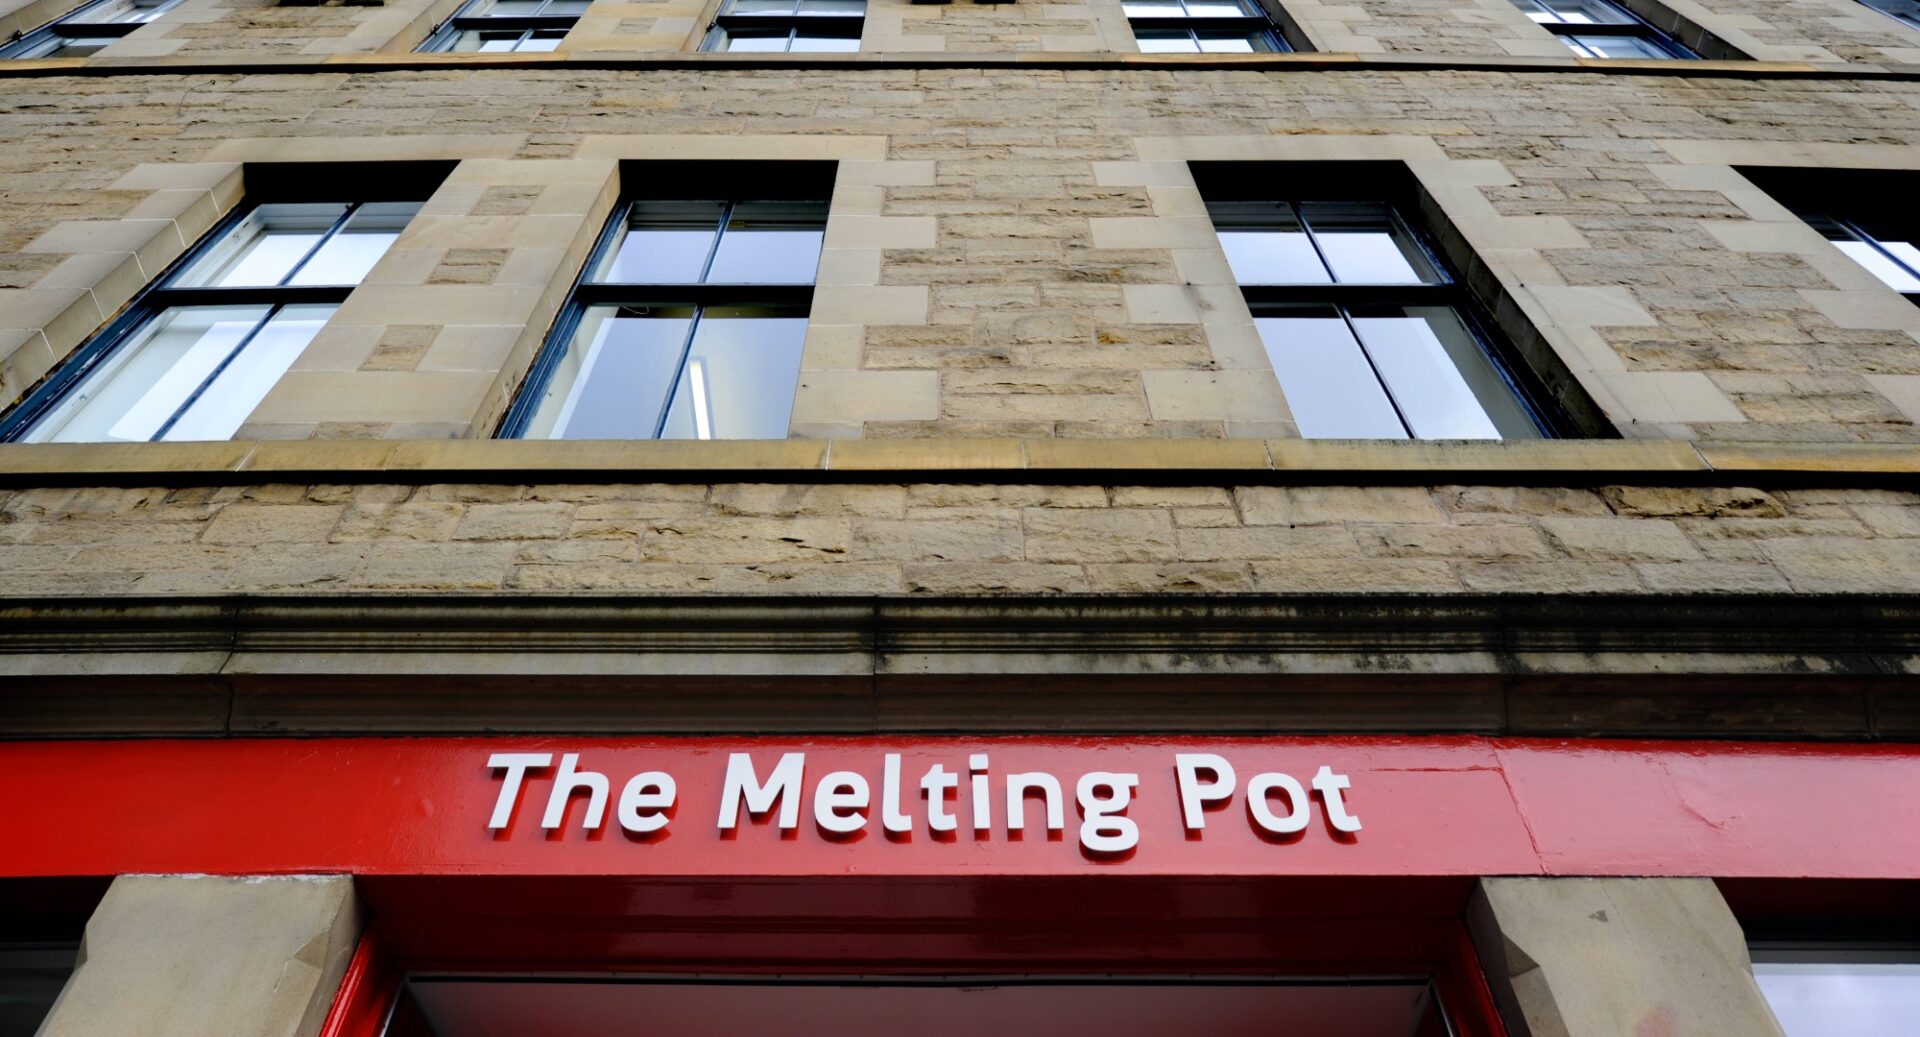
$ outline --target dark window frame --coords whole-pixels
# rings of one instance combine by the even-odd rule
[[[1142,32],[1186,32],[1197,41],[1199,34],[1227,35],[1256,39],[1265,44],[1264,50],[1256,45],[1254,53],[1287,53],[1295,49],[1289,36],[1282,31],[1260,0],[1234,0],[1246,13],[1241,16],[1126,16],[1137,41]],[[1187,0],[1178,0],[1184,12]]]
[[[1364,284],[1240,285],[1241,292],[1257,317],[1263,308],[1287,305],[1322,304],[1344,308],[1372,306],[1448,306],[1480,346],[1543,439],[1616,439],[1620,433],[1581,387],[1562,359],[1522,315],[1403,162],[1303,162],[1215,161],[1188,163],[1203,197],[1209,202],[1224,201],[1373,201],[1387,204],[1444,284],[1368,285]]]
[[[696,310],[725,305],[767,305],[809,312],[818,280],[805,284],[676,283],[660,284],[594,282],[590,279],[623,239],[637,204],[679,201],[723,201],[725,205],[703,266],[702,279],[713,263],[735,205],[745,202],[788,201],[829,202],[836,164],[829,162],[759,162],[715,163],[668,160],[623,165],[622,183],[646,183],[646,188],[623,191],[575,277],[564,304],[543,339],[525,378],[519,384],[492,438],[523,439],[589,308],[596,306],[694,306]],[[700,321],[696,316],[685,333],[676,370],[683,369]],[[658,439],[673,401],[670,391],[656,416],[651,439]]]
[[[793,12],[785,14],[741,14],[732,12],[733,0],[725,0],[720,10],[708,25],[701,49],[710,52],[726,52],[728,41],[741,35],[774,35],[784,33],[786,44],[781,53],[794,53],[793,44],[804,29],[830,30],[809,34],[827,38],[854,40],[856,52],[864,30],[866,11],[864,3],[860,13],[799,14],[799,0],[795,0]]]
[[[1614,23],[1578,23],[1535,20],[1535,24],[1552,33],[1579,56],[1599,60],[1614,60],[1601,55],[1582,54],[1568,38],[1576,36],[1602,36],[1638,39],[1666,53],[1667,57],[1680,60],[1701,60],[1701,54],[1681,43],[1669,32],[1657,26],[1627,5],[1616,0],[1588,0],[1617,12],[1626,20]],[[1537,5],[1543,12],[1554,13],[1544,5]]]
[[[77,17],[93,9],[109,6],[119,0],[92,0],[54,20],[27,32],[19,33],[0,45],[0,59],[60,56],[32,53],[50,44],[57,48],[78,41],[99,41],[103,47],[134,32],[177,6],[183,0],[168,0],[152,5],[153,13],[146,19],[123,22],[75,22]]]
[[[489,5],[494,0],[468,0],[459,9],[432,30],[415,52],[422,53],[469,53],[452,51],[451,44],[464,32],[520,32],[518,42],[524,42],[540,32],[558,32],[564,36],[578,23],[579,14],[549,15],[540,14],[504,16],[476,15],[469,12]],[[549,4],[555,0],[545,0]]]
[[[1911,241],[1920,245],[1920,217],[1912,208],[1913,191],[1920,188],[1920,170],[1850,169],[1827,167],[1737,167],[1737,171],[1831,242],[1840,240],[1821,225],[1827,224],[1866,246],[1898,268],[1920,281],[1920,263],[1904,259],[1885,247],[1881,238],[1868,230],[1860,216],[1863,210],[1877,214],[1886,213],[1905,218],[1905,229]],[[1904,289],[1881,281],[1884,286],[1920,306],[1920,288]],[[1842,197],[1853,200],[1845,209],[1832,205],[1832,199]]]
[[[156,433],[156,440],[173,426],[268,321],[286,305],[342,303],[357,285],[333,286],[214,287],[196,288],[170,284],[223,242],[228,234],[262,205],[280,203],[344,203],[349,207],[302,258],[302,263],[315,254],[363,203],[424,200],[452,168],[452,163],[342,163],[339,170],[323,171],[311,166],[261,166],[248,169],[253,186],[237,205],[149,283],[116,316],[55,367],[11,409],[0,412],[0,443],[18,442],[97,369],[153,321],[172,309],[185,306],[268,305],[269,311]],[[342,200],[340,184],[379,183],[385,188],[377,196]]]

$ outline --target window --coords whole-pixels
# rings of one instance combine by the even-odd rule
[[[711,29],[704,49],[712,51],[754,52],[858,52],[865,11],[865,0],[728,0]]]
[[[76,57],[94,54],[176,6],[181,0],[96,0],[51,23],[0,46],[0,58]]]
[[[1252,53],[1290,50],[1254,0],[1124,0],[1123,8],[1143,53]]]
[[[1352,190],[1339,190],[1342,174],[1321,177],[1334,188],[1273,201],[1269,185],[1281,178],[1241,175],[1216,187],[1195,167],[1221,246],[1254,315],[1255,324],[1303,437],[1314,438],[1500,439],[1539,437],[1549,432],[1494,352],[1469,293],[1381,190],[1366,187],[1369,178],[1355,174]]]
[[[230,439],[353,289],[384,254],[419,208],[426,191],[405,191],[415,164],[396,163],[375,167],[349,166],[324,175],[341,183],[385,177],[393,192],[376,201],[319,200],[311,195],[281,199],[276,191],[225,220],[0,423],[0,442],[128,442]],[[432,165],[434,182],[446,172],[443,164]]]
[[[419,49],[424,52],[545,52],[554,50],[588,6],[589,0],[470,0],[438,28]]]
[[[828,182],[805,163],[793,173],[767,170],[756,183],[725,185],[725,177],[672,177],[681,184],[710,183],[726,191],[725,197],[629,199],[616,211],[501,430],[504,437],[563,439],[768,439],[786,438],[827,212]]]
[[[1882,282],[1920,305],[1920,218],[1911,205],[1912,192],[1920,186],[1920,176],[1904,171],[1746,169],[1741,171]]]
[[[1511,0],[1515,5],[1555,35],[1578,56],[1592,58],[1635,58],[1639,59],[1698,58],[1696,54],[1612,0]]]
[[[1915,0],[1862,0],[1865,4],[1913,28],[1920,29],[1920,3]]]
[[[1920,951],[1780,946],[1776,949],[1753,949],[1754,976],[1787,1037],[1911,1037],[1920,1014]]]

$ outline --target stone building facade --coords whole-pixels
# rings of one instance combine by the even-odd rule
[[[1704,60],[1583,59],[1510,0],[1285,0],[1262,11],[1292,53],[1142,53],[1121,3],[867,2],[856,52],[775,54],[702,51],[719,6],[694,0],[593,0],[550,53],[416,54],[460,4],[184,0],[89,56],[0,59],[0,404],[19,407],[264,184],[294,176],[353,189],[403,165],[437,171],[419,211],[229,440],[169,443],[0,443],[0,758],[65,740],[496,735],[1349,736],[1683,740],[1687,750],[1757,741],[1888,751],[1886,786],[1913,785],[1920,541],[1920,308],[1817,231],[1776,184],[1792,181],[1910,224],[1920,172],[1920,31],[1854,0],[1624,0]],[[540,441],[497,437],[618,204],[689,171],[772,162],[830,164],[832,190],[785,440]],[[1232,167],[1273,184],[1387,169],[1544,406],[1562,416],[1557,436],[1507,441],[1331,440],[1304,435],[1209,215],[1205,170]],[[1815,906],[1747,908],[1762,872],[1576,867],[1554,878],[1486,876],[1458,902],[1507,1033],[1756,1035],[1779,1031],[1749,972],[1746,941],[1767,924],[1912,921],[1919,871],[1815,857],[1784,862]],[[257,883],[177,876],[117,879],[61,924],[92,920],[82,962],[41,1033],[351,1033],[328,1015],[367,915],[346,878]],[[0,1],[0,32],[26,33],[66,13],[70,0]],[[204,965],[191,1012],[160,962],[175,945]],[[8,869],[9,904],[84,875]],[[266,962],[219,950],[225,932],[245,932]],[[1595,931],[1597,896],[1633,931]],[[1663,954],[1701,966],[1647,974]]]

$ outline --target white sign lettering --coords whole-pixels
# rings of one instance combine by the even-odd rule
[[[716,827],[723,833],[736,833],[745,817],[769,819],[784,832],[797,829],[808,800],[815,825],[829,837],[846,837],[864,831],[877,811],[882,830],[903,837],[916,830],[915,813],[930,834],[955,833],[963,820],[954,800],[966,789],[965,819],[977,837],[993,833],[997,800],[1006,832],[1024,832],[1035,813],[1048,834],[1067,830],[1065,783],[1046,771],[1012,773],[997,781],[987,753],[971,753],[963,773],[935,761],[916,778],[903,774],[902,755],[888,752],[881,758],[878,800],[866,773],[840,769],[820,776],[808,790],[806,752],[784,752],[770,767],[747,752],[729,753],[719,790]],[[1172,784],[1184,830],[1196,834],[1208,828],[1208,812],[1225,810],[1237,794],[1243,799],[1247,823],[1274,835],[1295,836],[1312,825],[1316,802],[1328,828],[1349,836],[1363,828],[1346,801],[1351,779],[1322,764],[1305,784],[1290,774],[1274,771],[1253,774],[1242,784],[1232,763],[1215,753],[1176,753],[1172,762]],[[628,778],[615,801],[609,775],[582,767],[580,753],[562,753],[556,767],[553,753],[493,753],[486,762],[501,782],[488,827],[495,832],[509,829],[525,788],[535,776],[550,780],[539,826],[549,832],[563,828],[575,798],[585,797],[579,825],[590,832],[603,828],[610,810],[619,828],[639,836],[660,831],[671,822],[679,793],[674,775],[658,770],[643,771]],[[1136,772],[1089,771],[1073,780],[1073,800],[1079,814],[1077,843],[1091,855],[1123,854],[1140,845],[1141,821],[1127,814],[1143,781]]]

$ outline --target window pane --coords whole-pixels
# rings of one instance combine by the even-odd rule
[[[1246,53],[1263,52],[1270,49],[1259,36],[1245,33],[1228,33],[1202,32],[1197,34],[1200,51],[1210,53]]]
[[[416,202],[370,203],[359,206],[338,234],[330,239],[301,266],[288,283],[295,285],[357,285],[391,246],[401,231],[422,206]]]
[[[577,439],[651,439],[680,360],[693,314],[692,307],[629,307],[595,306],[587,309],[554,372],[524,435],[528,438]]]
[[[719,202],[683,202],[642,202],[634,204],[629,217],[629,228],[616,248],[589,279],[598,283],[662,284],[688,284],[700,282],[725,207]]]
[[[770,316],[767,308],[709,307],[699,324],[688,360],[676,386],[662,434],[662,438],[729,439],[782,439],[787,437],[807,321],[803,315]]]
[[[1920,1018],[1920,963],[1790,963],[1754,962],[1753,973],[1787,1037],[1911,1037]]]
[[[858,52],[860,42],[857,36],[848,36],[827,34],[832,30],[812,30],[804,28],[795,34],[790,49],[794,52]]]
[[[1657,44],[1649,40],[1631,36],[1600,36],[1579,35],[1561,37],[1571,45],[1594,57],[1612,59],[1668,59],[1674,56]]]
[[[98,53],[114,42],[118,38],[61,38],[55,37],[46,48],[25,56],[40,57],[83,57]]]
[[[163,0],[159,2],[143,2],[139,0],[109,0],[109,2],[83,8],[60,20],[61,24],[136,24],[149,22],[158,17],[176,4],[179,0]]]
[[[1857,241],[1835,241],[1834,245],[1889,286],[1903,292],[1920,291],[1920,280],[1868,243]],[[1906,248],[1911,252],[1912,246]]]
[[[462,30],[453,35],[444,49],[451,52],[507,53],[517,50],[526,33],[521,30],[490,30],[486,31]]]
[[[1479,344],[1451,310],[1443,307],[1378,307],[1352,310],[1353,324],[1393,398],[1417,439],[1473,439],[1528,438],[1538,435],[1536,427]]]
[[[865,15],[865,0],[800,0],[798,14],[808,16],[824,16],[857,17]]]
[[[764,32],[735,30],[728,33],[725,39],[723,49],[732,52],[785,52],[788,48],[790,33],[784,29]]]
[[[1346,325],[1330,307],[1305,307],[1273,311],[1274,315],[1257,315],[1254,321],[1301,435],[1308,438],[1407,438],[1407,434],[1379,382]]]
[[[163,436],[164,441],[223,440],[231,438],[262,399],[266,396],[334,312],[332,305],[285,306],[259,330]]]
[[[585,13],[589,6],[590,0],[549,0],[541,13],[546,16],[572,16],[576,17]]]
[[[345,204],[269,204],[257,206],[222,239],[169,283],[175,287],[266,287],[280,284],[346,210]]]
[[[166,310],[133,335],[96,369],[24,438],[32,442],[149,441],[184,402],[269,312],[268,306],[245,307],[197,307]]]
[[[1140,51],[1144,53],[1197,53],[1199,49],[1197,42],[1188,30],[1147,30],[1136,30],[1136,37]]]
[[[714,257],[707,283],[802,284],[813,283],[823,241],[826,206],[821,203],[789,202],[743,202],[736,205]]]
[[[1218,203],[1209,206],[1221,244],[1237,282],[1248,285],[1271,284],[1328,284],[1333,280],[1289,206],[1264,203]]]
[[[1258,16],[1258,12],[1237,0],[1188,0],[1186,5],[1189,16],[1199,18],[1230,17],[1243,17]]]
[[[1364,202],[1306,202],[1301,206],[1307,225],[1332,268],[1337,282],[1352,284],[1444,283],[1443,279],[1387,205]]]
[[[566,34],[566,30],[550,29],[536,30],[520,41],[515,50],[519,52],[554,52]]]
[[[1536,21],[1565,24],[1631,24],[1634,20],[1627,12],[1606,0],[1515,0],[1516,5],[1530,14]]]
[[[1179,0],[1123,0],[1123,13],[1130,18],[1156,18],[1181,17],[1186,14]]]
[[[789,15],[795,12],[796,0],[732,0],[727,9],[729,15]]]

